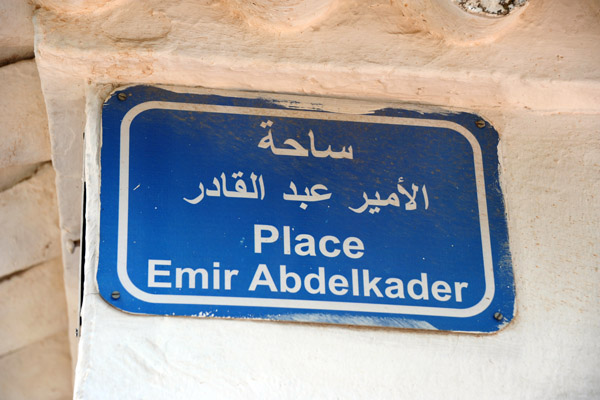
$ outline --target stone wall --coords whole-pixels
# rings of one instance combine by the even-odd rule
[[[34,47],[32,19],[34,8],[28,1],[9,1],[0,3],[0,224],[2,231],[0,238],[0,364],[0,399],[66,399],[72,397],[71,358],[69,346],[58,209],[56,201],[55,173],[51,163],[50,141],[46,111],[36,64],[33,58]]]

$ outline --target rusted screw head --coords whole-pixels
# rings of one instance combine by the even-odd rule
[[[481,120],[477,120],[475,123],[478,128],[484,128],[486,125],[485,121]]]
[[[127,94],[122,92],[117,95],[119,96],[117,96],[120,101],[125,101],[127,98]]]
[[[113,291],[111,294],[112,299],[117,300],[120,298],[120,292],[118,291]]]
[[[494,319],[497,319],[495,320],[500,321],[504,319],[504,317],[502,313],[498,312],[497,311],[494,315]]]

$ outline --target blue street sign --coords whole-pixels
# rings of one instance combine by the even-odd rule
[[[502,192],[498,181],[497,132],[475,114],[419,111],[372,105],[367,113],[365,104],[341,100],[247,93],[225,93],[190,89],[184,92],[140,85],[115,91],[104,104],[102,117],[100,242],[97,278],[101,296],[112,305],[126,312],[159,315],[205,316],[415,328],[473,332],[495,332],[509,322],[514,314],[514,284]]]

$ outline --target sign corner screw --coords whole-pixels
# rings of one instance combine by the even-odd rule
[[[112,299],[117,300],[120,298],[120,292],[118,291],[113,291],[111,294]]]
[[[127,98],[127,94],[123,92],[122,92],[117,95],[119,96],[117,96],[120,101],[125,101]]]
[[[504,317],[502,313],[500,312],[496,312],[494,315],[494,319],[497,319],[495,320],[500,321],[504,319]]]
[[[485,121],[481,120],[477,120],[476,122],[475,120],[475,125],[479,128],[484,128],[486,125]]]

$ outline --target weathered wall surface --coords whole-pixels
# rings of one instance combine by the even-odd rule
[[[0,3],[0,225],[2,229],[0,242],[0,399],[67,399],[72,395],[71,362],[68,340],[67,322],[58,210],[56,201],[55,172],[50,162],[51,154],[47,117],[37,69],[33,56],[33,5],[25,1],[9,1]]]
[[[19,0],[4,0],[0,5],[0,66],[21,60],[33,57],[33,41],[34,31],[32,21],[32,16],[35,5],[31,2]]]
[[[448,398],[573,398],[592,399],[600,396],[600,347],[593,336],[600,330],[599,215],[598,203],[600,163],[600,31],[598,2],[582,0],[574,2],[536,1],[503,20],[489,20],[449,7],[443,1],[425,0],[410,3],[382,1],[339,1],[315,8],[285,9],[279,14],[261,12],[261,3],[253,8],[236,1],[175,2],[119,0],[58,2],[42,0],[35,16],[36,54],[49,121],[53,164],[56,170],[70,327],[76,326],[78,251],[67,252],[67,242],[79,239],[81,162],[84,151],[82,132],[86,132],[87,231],[85,297],[75,392],[76,398],[408,398],[413,399]],[[99,125],[102,102],[113,86],[134,83],[166,84],[406,101],[463,109],[485,116],[501,134],[500,154],[517,293],[517,318],[499,334],[487,336],[228,320],[133,316],[114,310],[99,297],[94,277],[97,266],[99,166]]]

